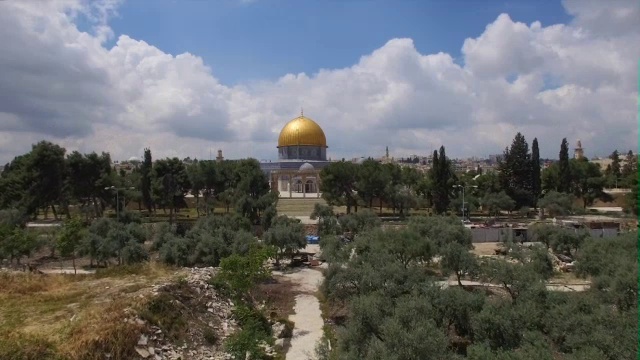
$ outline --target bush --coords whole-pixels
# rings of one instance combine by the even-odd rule
[[[203,337],[205,341],[208,345],[214,345],[218,342],[218,338],[214,330],[208,327],[203,330]]]
[[[139,263],[148,260],[149,256],[147,252],[140,243],[132,239],[125,246],[122,250],[121,256],[123,264],[130,264]]]

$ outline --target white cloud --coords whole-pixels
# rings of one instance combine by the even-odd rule
[[[325,129],[332,158],[381,155],[388,144],[393,155],[427,154],[444,143],[450,156],[485,155],[501,151],[519,130],[530,140],[538,136],[543,156],[557,156],[561,138],[582,139],[588,154],[607,154],[617,147],[622,151],[637,147],[637,61],[640,57],[640,4],[633,2],[565,1],[566,10],[575,17],[571,24],[542,27],[540,23],[524,24],[513,21],[506,13],[499,16],[479,36],[468,38],[462,45],[463,65],[457,65],[449,54],[419,54],[410,39],[392,39],[348,68],[319,70],[316,74],[287,74],[276,80],[230,87],[220,83],[202,59],[193,54],[170,55],[141,40],[122,35],[110,49],[104,43],[113,35],[107,21],[116,14],[120,0],[85,1],[63,0],[46,2],[0,2],[0,37],[4,40],[0,60],[0,160],[4,162],[29,149],[32,143],[44,138],[63,144],[70,150],[111,152],[116,160],[141,155],[144,148],[151,147],[154,156],[207,157],[221,147],[227,157],[275,158],[277,136],[284,123],[297,114],[300,106]],[[80,14],[92,22],[91,34],[79,31],[74,22]]]

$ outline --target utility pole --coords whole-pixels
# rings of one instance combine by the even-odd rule
[[[463,197],[462,200],[462,214],[463,220],[465,217],[465,188],[468,187],[476,188],[479,186],[472,185],[468,186],[462,185],[454,185],[455,188],[461,188]]]
[[[119,209],[120,205],[119,200],[119,190],[127,190],[127,189],[131,190],[135,190],[135,187],[123,188],[118,188],[114,186],[110,186],[112,187],[105,187],[105,190],[115,190],[116,192],[116,215],[117,221],[120,221],[119,214]]]

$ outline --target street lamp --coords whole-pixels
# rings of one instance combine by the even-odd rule
[[[105,187],[105,190],[115,190],[116,192],[116,218],[118,222],[119,220],[119,190],[135,190],[135,187],[122,188],[118,188],[114,186],[109,186],[111,187]]]
[[[468,187],[475,188],[479,187],[475,185],[467,185],[469,186],[461,185],[454,185],[455,188],[461,188],[462,190],[463,199],[462,200],[462,210],[463,220],[465,216],[465,189]]]

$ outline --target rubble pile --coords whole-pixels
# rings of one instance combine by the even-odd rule
[[[318,228],[317,224],[305,224],[304,227],[305,231],[305,235],[310,236],[317,236],[318,234]]]
[[[550,248],[549,250],[549,254],[553,263],[554,271],[559,272],[571,272],[574,270],[575,264],[574,260],[570,257],[562,254],[558,254],[554,253]]]
[[[224,352],[223,347],[224,340],[238,328],[232,317],[233,302],[218,296],[208,281],[215,274],[216,268],[207,268],[189,268],[187,278],[177,284],[173,283],[161,284],[154,286],[151,296],[158,296],[165,294],[175,297],[174,304],[177,309],[181,309],[183,316],[187,322],[185,338],[178,342],[174,341],[159,327],[149,323],[136,314],[126,321],[134,322],[145,327],[134,349],[141,359],[164,360],[190,359],[197,360],[214,360],[231,359],[230,355]]]

